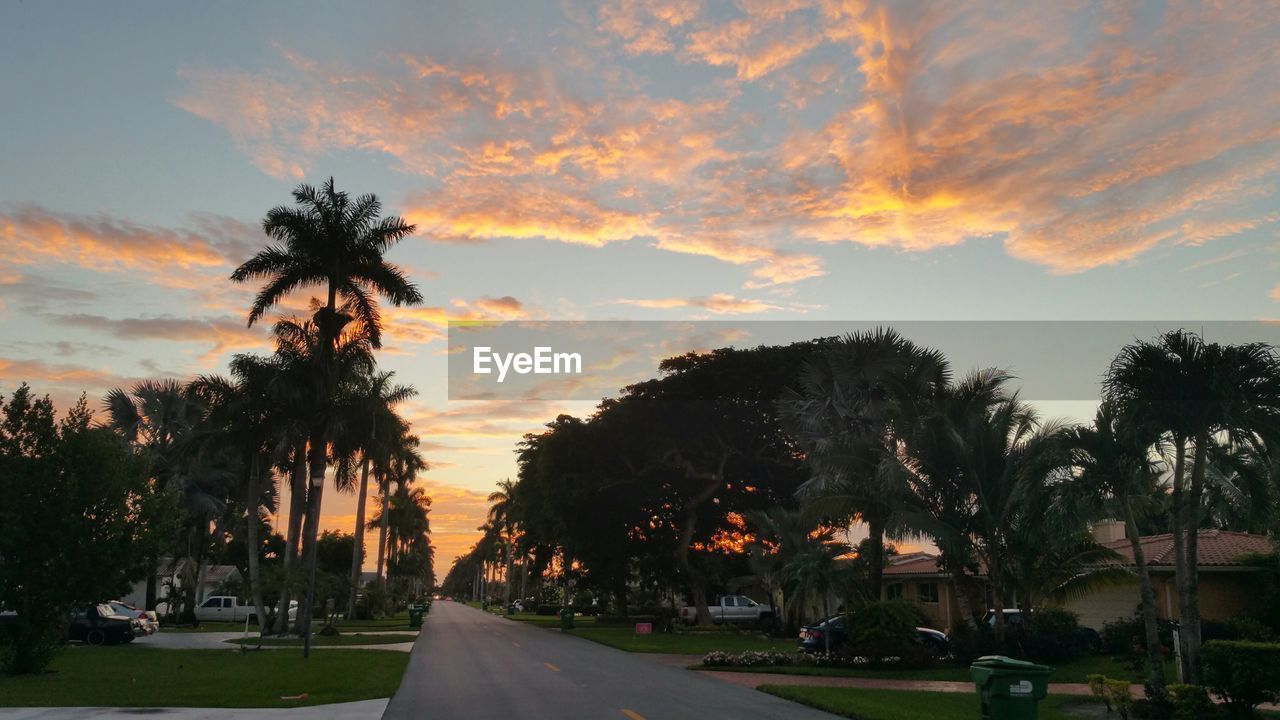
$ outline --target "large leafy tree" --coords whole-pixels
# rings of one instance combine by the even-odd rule
[[[92,416],[83,398],[59,422],[49,397],[35,398],[27,385],[21,385],[0,407],[0,560],[0,604],[17,613],[16,624],[4,626],[0,640],[7,666],[0,670],[23,673],[40,672],[61,642],[68,613],[74,608],[120,594],[145,571],[146,536],[159,508],[149,505],[148,459],[132,450],[110,429],[91,426]]]
[[[361,327],[353,332],[365,338],[371,348],[380,348],[382,325],[377,303],[377,295],[396,305],[421,303],[421,295],[400,269],[385,261],[384,255],[396,243],[413,232],[415,227],[394,216],[381,218],[381,205],[375,195],[352,196],[336,190],[332,177],[320,188],[301,184],[294,192],[295,207],[279,206],[269,211],[263,221],[264,232],[275,242],[238,267],[231,275],[233,282],[264,281],[247,317],[250,326],[293,291],[318,286],[323,288],[327,297],[317,303],[313,321],[317,332],[316,390],[323,405],[311,424],[308,461],[310,479],[303,556],[308,569],[308,601],[300,609],[299,618],[303,634],[309,636],[317,530],[330,438],[327,432],[333,419],[339,380],[334,363],[336,346],[347,325],[353,321]]]
[[[1262,343],[1227,345],[1206,342],[1197,334],[1180,330],[1126,346],[1113,361],[1104,380],[1105,397],[1114,402],[1129,421],[1165,444],[1173,455],[1170,491],[1184,680],[1199,683],[1201,632],[1197,562],[1199,528],[1201,524],[1206,483],[1214,477],[1208,470],[1214,445],[1225,444],[1236,450],[1265,460],[1280,438],[1280,356],[1272,346]],[[1260,462],[1259,467],[1270,467],[1270,462]]]

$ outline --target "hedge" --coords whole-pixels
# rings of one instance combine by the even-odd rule
[[[1202,650],[1204,684],[1226,704],[1233,714],[1249,715],[1258,704],[1277,702],[1280,698],[1280,644],[1238,641],[1213,640],[1204,644]]]

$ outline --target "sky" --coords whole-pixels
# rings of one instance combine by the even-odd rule
[[[434,498],[432,518],[439,573],[474,541],[494,482],[514,475],[514,443],[562,411],[587,413],[593,403],[520,400],[448,401],[445,328],[448,320],[1255,320],[1276,318],[1280,292],[1276,251],[1280,214],[1280,8],[1263,2],[962,2],[613,0],[606,2],[325,3],[5,2],[0,10],[0,394],[25,381],[64,404],[147,378],[222,372],[233,353],[269,351],[266,327],[245,327],[253,288],[230,283],[229,272],[265,244],[260,218],[299,185],[335,177],[340,190],[374,194],[418,229],[388,255],[417,283],[427,301],[420,307],[388,310],[381,364],[421,392],[404,407],[432,467],[419,478]],[[329,493],[323,527],[350,530],[356,498]]]

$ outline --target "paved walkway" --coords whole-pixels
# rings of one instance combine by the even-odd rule
[[[78,707],[0,709],[0,720],[141,720],[148,718],[163,720],[379,720],[388,704],[387,698],[345,703],[320,705],[309,707],[270,709],[240,708],[113,708]]]
[[[149,636],[137,638],[133,641],[133,645],[169,649],[212,649],[235,650],[240,648],[239,644],[227,642],[244,636],[243,632],[160,632]],[[414,643],[410,642],[387,644],[333,645],[313,645],[313,649],[369,649],[407,652],[411,652]],[[362,635],[417,634],[416,631],[373,631],[358,633]],[[286,649],[300,647],[291,645],[263,645],[261,649]],[[250,633],[249,638],[255,638],[257,633]],[[247,647],[257,648],[251,644]]]

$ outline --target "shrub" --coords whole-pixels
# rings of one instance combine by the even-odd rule
[[[1122,719],[1128,720],[1133,707],[1133,699],[1130,692],[1130,683],[1126,680],[1116,680],[1104,678],[1103,683],[1105,691],[1105,698],[1109,711],[1113,710],[1119,714]]]
[[[1166,689],[1169,703],[1172,708],[1172,720],[1202,720],[1216,716],[1218,711],[1204,686],[1181,684],[1169,684]]]
[[[923,623],[918,607],[902,601],[887,601],[866,603],[845,618],[846,647],[842,648],[844,654],[865,658],[872,666],[892,659],[897,660],[899,664],[915,665],[922,660],[915,627]]]
[[[1061,662],[1074,659],[1089,649],[1085,645],[1085,632],[1079,624],[1079,615],[1066,609],[1057,607],[1047,607],[1036,611],[1030,615],[1031,624],[1014,632],[1014,639],[1020,646],[1026,656],[1041,662]]]
[[[1280,644],[1215,640],[1204,644],[1202,650],[1203,675],[1206,686],[1226,704],[1234,715],[1250,715],[1256,706],[1264,702],[1275,702],[1280,699]]]

